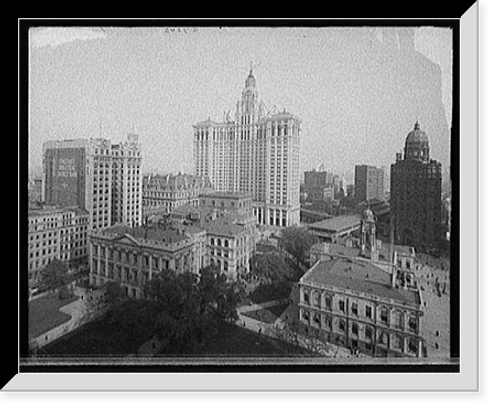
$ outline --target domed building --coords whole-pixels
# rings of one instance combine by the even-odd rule
[[[427,162],[429,161],[429,139],[426,133],[420,129],[420,126],[417,120],[413,130],[407,135],[405,146],[405,159],[412,159],[421,160]]]
[[[431,159],[429,151],[430,147],[428,134],[421,129],[417,120],[413,130],[408,133],[405,144],[404,153],[404,159],[400,154],[396,154],[396,162],[391,165],[391,192],[390,207],[395,239],[397,243],[416,247],[417,249],[424,250],[432,247],[439,242],[443,235],[441,213],[441,197],[442,181],[441,164],[435,160]]]

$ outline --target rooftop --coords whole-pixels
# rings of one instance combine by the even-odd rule
[[[212,186],[209,178],[187,174],[182,174],[155,175],[148,175],[143,177],[143,183],[144,189],[176,190],[199,189],[210,189]]]
[[[325,261],[319,261],[301,278],[300,282],[319,284],[324,286],[344,289],[375,296],[385,299],[393,300],[412,305],[420,305],[420,300],[418,291],[394,288],[390,284],[390,274],[369,263],[352,260],[346,257],[340,257]]]
[[[43,207],[37,208],[30,208],[28,212],[28,216],[31,217],[47,215],[57,214],[65,212],[74,212],[78,215],[89,215],[88,211],[77,206],[64,206],[44,205]]]
[[[354,247],[350,247],[337,243],[333,243],[321,242],[316,244],[311,247],[311,252],[318,252],[326,254],[333,256],[338,256],[355,257],[360,255],[361,249]]]
[[[252,193],[248,192],[243,192],[223,191],[216,191],[218,192],[213,192],[200,195],[200,198],[204,197],[211,198],[235,198],[237,199],[250,198],[252,197]]]
[[[202,228],[206,231],[207,235],[212,235],[230,237],[238,235],[245,231],[244,226],[236,224],[233,220],[226,218],[220,218],[213,221],[206,222],[202,224]]]
[[[338,232],[352,227],[360,224],[361,220],[361,215],[341,215],[336,217],[313,223],[308,225],[309,228],[315,230],[334,232]]]
[[[186,236],[176,230],[171,228],[163,229],[155,227],[145,227],[145,226],[133,228],[128,226],[119,224],[102,230],[103,233],[108,234],[113,234],[118,236],[129,235],[138,240],[150,240],[170,244],[176,243],[185,239]]]

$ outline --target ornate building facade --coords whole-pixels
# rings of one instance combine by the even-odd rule
[[[187,272],[199,273],[202,263],[203,248],[202,243],[203,235],[202,230],[188,233],[179,230],[142,227],[133,228],[123,225],[116,225],[111,227],[99,230],[91,231],[89,235],[90,272],[89,279],[91,285],[100,286],[109,281],[116,281],[120,283],[128,295],[133,298],[143,298],[144,288],[149,280],[164,269],[170,269],[178,273]]]
[[[222,122],[216,122],[209,119],[194,125],[194,146],[195,174],[209,177],[216,191],[251,192],[253,199],[253,207],[258,223],[262,225],[284,227],[300,223],[300,167],[299,162],[300,140],[300,119],[284,110],[280,112],[275,108],[268,110],[262,101],[259,102],[255,77],[250,69],[241,98],[236,107],[234,119],[227,112]]]
[[[433,246],[438,243],[443,236],[441,213],[441,205],[442,179],[441,164],[429,157],[429,139],[426,133],[420,129],[418,121],[411,132],[407,135],[404,153],[404,158],[398,153],[395,163],[391,165],[391,197],[390,201],[391,217],[393,221],[395,237],[397,243],[414,246],[418,249],[425,249]]]
[[[299,330],[304,334],[359,351],[372,356],[383,357],[424,357],[426,348],[422,333],[423,301],[415,279],[416,257],[413,247],[390,244],[384,244],[376,238],[376,223],[372,211],[368,207],[363,213],[360,221],[359,238],[354,234],[349,234],[328,243],[324,242],[314,245],[309,253],[312,266],[299,281]]]

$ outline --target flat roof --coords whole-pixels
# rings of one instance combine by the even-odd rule
[[[301,283],[305,282],[349,290],[379,297],[383,299],[395,300],[404,303],[414,305],[420,305],[420,300],[418,291],[393,288],[390,283],[390,274],[375,266],[369,263],[353,260],[346,257],[338,257],[333,259],[324,261],[318,261],[300,280]]]
[[[201,198],[236,198],[238,199],[252,197],[252,193],[248,192],[243,192],[223,191],[214,191],[216,192],[212,192],[198,195]]]
[[[310,229],[323,231],[334,232],[338,232],[352,227],[360,224],[361,220],[361,215],[341,215],[336,217],[331,218],[321,221],[310,224],[307,225]]]
[[[360,255],[361,251],[359,248],[354,247],[350,247],[337,243],[321,242],[316,244],[311,247],[311,251],[314,252],[322,253],[334,256],[340,255],[350,257],[356,257]]]
[[[76,205],[74,206],[58,206],[46,205],[41,208],[33,208],[28,210],[28,217],[40,216],[47,215],[58,214],[69,211],[74,212],[79,215],[89,215],[88,211]]]

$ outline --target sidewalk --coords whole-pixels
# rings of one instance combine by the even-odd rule
[[[318,352],[324,356],[333,357],[337,357],[356,358],[351,353],[349,349],[329,343],[311,338],[303,336],[295,332],[290,335],[285,333],[283,329],[286,324],[286,317],[294,319],[293,312],[293,305],[289,305],[287,308],[272,324],[263,322],[247,316],[242,313],[252,311],[285,303],[289,299],[282,299],[263,303],[244,306],[237,309],[239,318],[236,322],[237,325],[260,334],[263,334],[272,338],[290,343],[312,351]],[[359,353],[359,357],[367,357],[364,355]]]
[[[449,270],[433,267],[420,263],[415,273],[418,287],[422,296],[424,314],[422,318],[421,332],[426,344],[429,358],[448,358],[450,354],[450,343],[449,339],[450,329],[450,298],[449,294],[450,282],[450,275]],[[436,286],[438,282],[441,292],[445,286],[445,293],[438,294]]]

